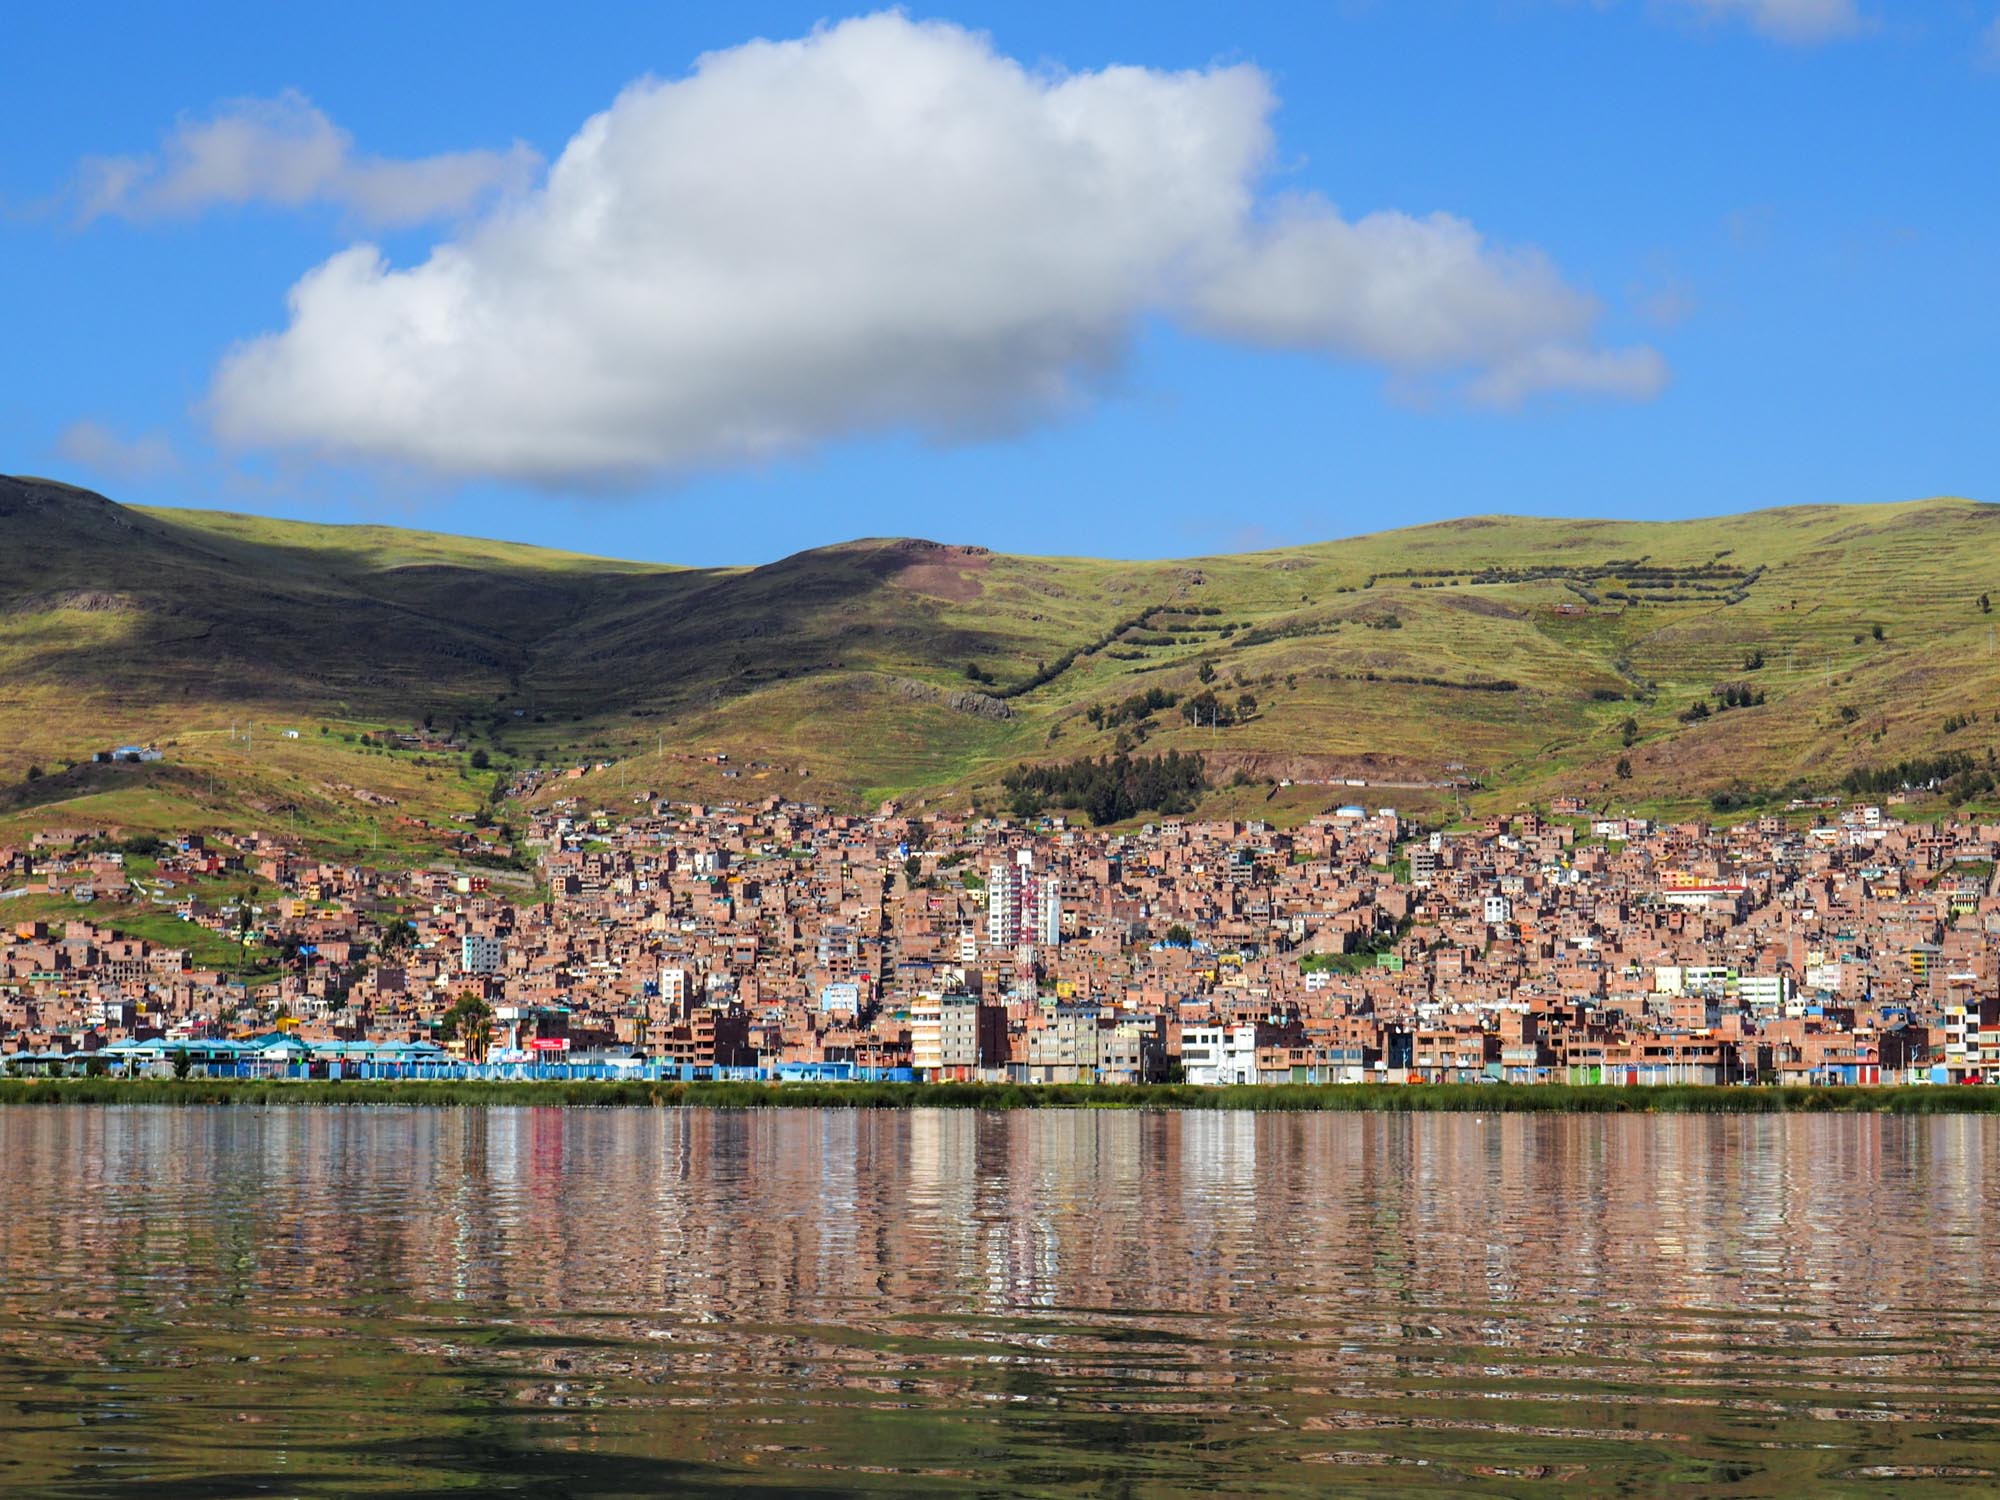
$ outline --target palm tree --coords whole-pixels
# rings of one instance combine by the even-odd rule
[[[482,1062],[487,1054],[494,1013],[491,1007],[475,993],[468,991],[462,993],[442,1018],[442,1026],[447,1037],[461,1042],[468,1061]]]

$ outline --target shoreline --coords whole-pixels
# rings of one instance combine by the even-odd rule
[[[305,1080],[59,1078],[0,1080],[0,1105],[295,1106],[770,1108],[892,1109],[935,1108],[1000,1110],[1091,1109],[1259,1112],[1683,1114],[1859,1113],[1936,1115],[2000,1113],[2000,1088],[1941,1086],[1805,1087],[1798,1086],[1369,1084],[1200,1086],[1180,1085],[1020,1085],[941,1083],[738,1083],[734,1082]]]

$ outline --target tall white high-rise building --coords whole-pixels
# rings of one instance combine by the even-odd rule
[[[1052,949],[1060,946],[1062,905],[1060,881],[1052,870],[1042,875],[1037,882],[1037,896],[1034,913],[1035,941]]]
[[[1059,947],[1061,940],[1061,886],[1055,871],[1035,871],[1032,850],[1019,850],[1013,862],[995,862],[989,870],[987,939],[993,946],[1032,947],[1036,945]]]
[[[1018,940],[1020,917],[1020,873],[1018,865],[997,861],[989,867],[987,895],[987,940],[993,946],[1010,946]]]

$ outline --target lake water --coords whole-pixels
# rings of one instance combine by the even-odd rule
[[[0,1490],[9,1495],[685,1494],[1086,1496],[1991,1493],[2000,1484],[2000,1119],[1984,1118],[1471,1116],[605,1110],[168,1109],[0,1108]]]

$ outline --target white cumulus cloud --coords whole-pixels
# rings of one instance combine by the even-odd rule
[[[90,158],[83,163],[77,190],[78,215],[85,223],[108,215],[143,220],[193,214],[212,206],[263,203],[292,207],[321,202],[342,207],[367,223],[390,227],[467,214],[495,195],[528,187],[540,167],[540,158],[523,144],[506,151],[474,150],[403,160],[357,155],[352,138],[300,93],[288,91],[272,99],[235,99],[208,118],[182,120],[153,155]]]
[[[1855,34],[1864,28],[1865,20],[1855,0],[1677,0],[1716,18],[1741,18],[1760,33],[1783,41],[1803,43],[1821,42]]]
[[[1553,390],[1649,395],[1632,371],[1651,351],[1604,354],[1591,341],[1597,308],[1535,250],[1497,248],[1458,218],[1380,213],[1349,222],[1322,199],[1263,200],[1275,100],[1265,74],[1245,64],[1178,73],[1122,66],[1065,75],[1024,69],[974,32],[888,13],[704,56],[684,79],[638,81],[577,132],[535,192],[501,205],[418,264],[398,268],[365,243],[332,256],[291,289],[289,326],[232,350],[217,371],[210,403],[217,432],[229,442],[545,483],[616,483],[654,473],[761,461],[853,434],[908,429],[942,441],[1004,431],[1074,407],[1117,368],[1141,319],[1162,315],[1221,338],[1313,351],[1455,386],[1507,377],[1522,396]]]
[[[1441,213],[1418,219],[1398,212],[1377,212],[1350,223],[1322,199],[1304,198],[1281,204],[1269,222],[1249,227],[1192,295],[1192,305],[1202,325],[1222,335],[1260,344],[1344,353],[1406,371],[1488,364],[1558,341],[1584,341],[1597,314],[1594,303],[1570,287],[1540,252],[1496,250],[1467,222]]]

